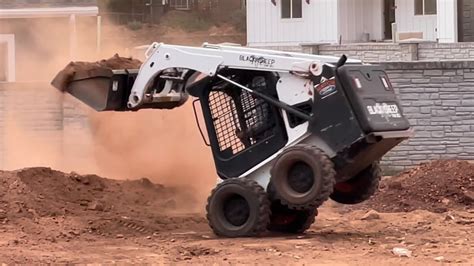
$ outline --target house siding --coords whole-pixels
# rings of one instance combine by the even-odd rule
[[[339,34],[342,38],[343,43],[359,42],[363,40],[363,33],[369,33],[372,40],[381,40],[383,37],[383,0],[360,0],[356,1],[350,0],[338,0],[338,28]]]
[[[436,30],[437,26],[437,15],[415,15],[414,4],[414,0],[396,0],[396,23],[397,21],[398,32],[423,32],[423,38],[427,40],[437,40],[437,34]]]
[[[247,4],[248,46],[296,46],[302,43],[343,43],[355,43],[364,41],[364,33],[369,33],[369,39],[378,41],[384,39],[384,0],[328,0],[312,1],[308,4],[303,0],[303,19],[290,20],[281,19],[281,1],[276,1],[276,6],[270,1],[249,0]],[[458,41],[458,10],[457,1],[451,0],[437,0],[437,15],[415,15],[413,0],[396,0],[396,6],[395,15],[398,33],[409,32],[422,32],[424,40],[446,42],[450,43]]]
[[[68,7],[75,6],[73,7],[88,6],[97,6],[98,2],[97,0],[38,0],[34,1],[28,0],[2,0],[0,4],[0,8],[25,8],[48,7]]]
[[[249,0],[247,4],[248,46],[294,46],[303,43],[308,43],[327,42],[332,43],[336,42],[338,38],[337,29],[337,0],[327,0],[311,1],[309,5],[303,0],[303,17],[300,19],[281,19],[281,1],[277,1],[276,7],[269,1]]]

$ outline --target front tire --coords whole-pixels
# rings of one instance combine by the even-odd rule
[[[270,202],[263,188],[255,181],[243,178],[226,179],[214,189],[208,199],[208,203],[206,207],[207,213],[207,219],[211,228],[217,236],[232,237],[240,237],[257,236],[265,232],[270,220]]]
[[[290,209],[299,210],[304,210],[315,209],[322,205],[328,199],[332,192],[335,182],[335,172],[333,164],[326,154],[315,146],[300,145],[296,145],[287,149],[276,158],[271,173],[271,179],[269,187],[270,195],[272,201],[279,201]]]
[[[374,163],[368,167],[354,177],[344,182],[337,183],[334,187],[334,191],[331,195],[330,198],[338,203],[352,205],[361,203],[369,199],[378,189],[379,183],[381,179],[381,171],[379,163]]]

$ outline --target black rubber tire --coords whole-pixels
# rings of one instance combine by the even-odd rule
[[[271,173],[271,180],[269,186],[269,195],[272,201],[279,201],[290,209],[299,210],[303,210],[316,209],[329,199],[329,195],[333,192],[333,188],[335,184],[335,177],[336,173],[332,161],[326,156],[324,152],[314,146],[300,145],[295,145],[282,152],[275,160]],[[291,173],[295,167],[300,167],[300,169],[310,170],[312,172],[300,173]],[[309,185],[300,183],[307,183],[308,177],[312,180]],[[289,179],[293,179],[293,184],[290,184]],[[298,187],[303,189],[297,191]],[[297,176],[293,178],[290,175]]]
[[[283,205],[280,202],[276,201],[272,203],[271,209],[272,213],[270,219],[270,224],[268,228],[271,231],[276,232],[296,234],[300,234],[305,232],[315,221],[315,219],[318,214],[317,208],[306,210],[293,210]]]
[[[265,232],[270,221],[271,210],[270,209],[270,202],[266,193],[262,187],[255,181],[243,178],[226,179],[221,183],[212,191],[206,207],[207,215],[207,219],[212,230],[217,236],[230,237],[240,237],[257,236]]]
[[[381,170],[378,162],[376,162],[371,165],[358,174],[347,181],[343,182],[337,183],[334,188],[334,192],[331,194],[330,198],[338,203],[352,205],[361,203],[369,199],[378,189],[379,183],[381,179]]]

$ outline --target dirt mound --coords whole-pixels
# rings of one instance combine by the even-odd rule
[[[62,91],[66,90],[68,84],[72,81],[77,78],[82,79],[88,76],[106,75],[111,75],[111,70],[128,69],[139,69],[142,64],[143,63],[139,60],[131,58],[120,57],[117,53],[113,57],[95,62],[70,62],[64,69],[60,71],[52,81],[52,85]]]
[[[16,224],[24,228],[28,228],[48,238],[59,236],[53,233],[59,228],[67,232],[93,231],[100,234],[113,235],[118,232],[124,234],[124,227],[131,233],[151,233],[169,228],[174,228],[177,224],[190,221],[189,217],[181,219],[176,214],[176,208],[185,211],[193,207],[192,191],[187,191],[183,188],[169,188],[153,183],[145,178],[132,181],[124,181],[112,180],[93,175],[80,175],[74,172],[67,174],[47,168],[29,168],[11,172],[0,171],[0,224]]]
[[[382,182],[380,189],[371,199],[362,205],[383,212],[404,212],[416,210],[426,210],[434,212],[444,212],[453,209],[459,210],[472,208],[474,204],[474,165],[466,161],[448,160],[443,160],[423,164],[418,167],[402,173],[400,175],[387,179]]]
[[[3,180],[2,190],[2,200],[10,206],[9,210],[15,210],[11,217],[20,217],[30,209],[40,216],[56,216],[62,214],[78,215],[87,210],[127,212],[129,208],[135,208],[139,206],[143,209],[151,205],[157,208],[167,207],[167,201],[172,197],[172,192],[160,185],[153,184],[147,178],[135,181],[119,181],[106,179],[95,175],[80,175],[74,172],[67,174],[47,168],[30,168],[12,172],[4,172],[0,175]],[[11,204],[16,202],[16,206]]]
[[[113,57],[99,61],[96,64],[100,65],[98,66],[109,68],[114,70],[119,69],[139,69],[142,64],[143,63],[139,60],[131,58],[127,58],[121,57],[117,54],[116,53]]]

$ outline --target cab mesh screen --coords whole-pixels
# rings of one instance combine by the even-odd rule
[[[246,91],[233,86],[224,90],[211,90],[209,97],[209,103],[220,152],[229,152],[233,155],[260,142],[273,135],[273,130],[275,122],[270,104]],[[266,87],[265,79],[262,77],[255,77],[250,84],[246,84],[250,89],[264,91]]]

